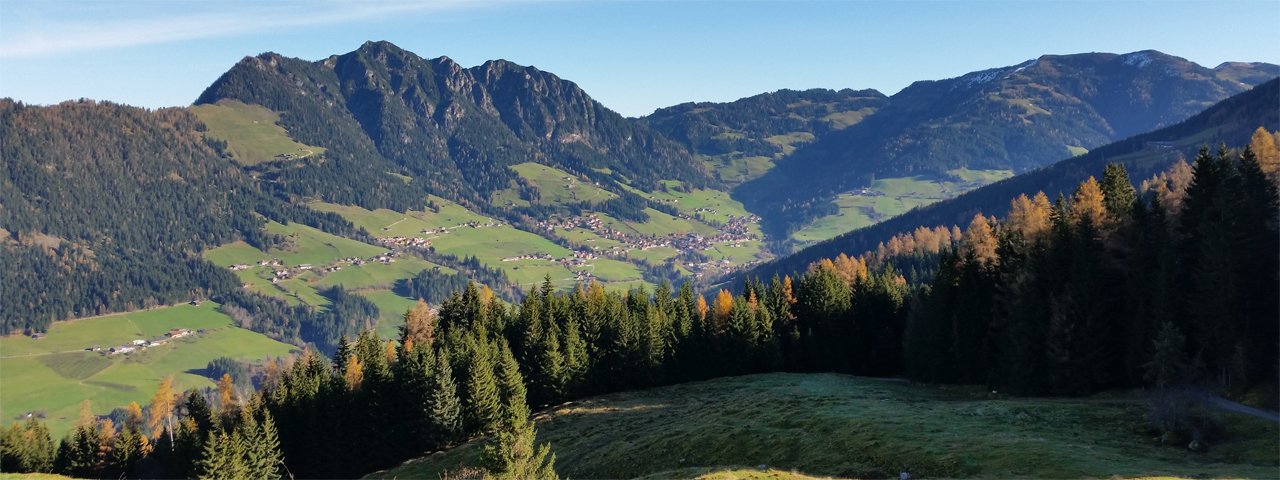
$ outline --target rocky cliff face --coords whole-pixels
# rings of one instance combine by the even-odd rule
[[[697,185],[707,185],[709,178],[685,148],[603,107],[575,84],[547,72],[501,60],[466,69],[446,56],[428,60],[386,42],[369,42],[352,52],[313,63],[269,53],[242,60],[201,95],[196,103],[211,103],[226,98],[264,105],[281,113],[281,122],[300,140],[326,146],[337,156],[407,175],[431,192],[480,202],[492,191],[507,188],[515,178],[506,166],[532,160],[582,174],[612,173],[615,179],[645,188],[662,179],[678,179]]]

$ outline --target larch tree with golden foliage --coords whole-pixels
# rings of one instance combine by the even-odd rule
[[[1046,239],[1052,225],[1051,218],[1052,207],[1046,195],[1042,192],[1038,192],[1034,197],[1030,198],[1023,194],[1011,201],[1011,207],[1005,223],[1006,228],[1018,233],[1028,242],[1036,242]]]
[[[229,373],[224,373],[220,378],[217,384],[217,388],[219,395],[219,399],[218,408],[222,415],[233,415],[237,404],[235,392],[234,381]]]
[[[1251,138],[1250,146],[1256,158],[1257,163],[1262,170],[1273,182],[1280,183],[1280,147],[1277,146],[1277,135],[1270,133],[1263,127],[1259,127],[1254,133]]]
[[[437,321],[435,313],[423,299],[419,299],[417,303],[404,314],[405,323],[401,328],[401,343],[411,350],[413,346],[420,345],[430,347],[433,343]]]
[[[1166,212],[1180,212],[1188,188],[1193,178],[1193,170],[1190,164],[1183,160],[1179,160],[1168,169],[1142,182],[1140,189],[1144,194],[1151,193]]]
[[[169,443],[173,446],[173,413],[177,399],[177,394],[174,390],[173,382],[175,377],[171,374],[163,380],[151,399],[150,413],[147,424],[152,440],[157,440],[167,431],[169,435]]]
[[[1071,198],[1071,216],[1073,221],[1078,224],[1088,219],[1095,227],[1102,225],[1107,220],[1108,216],[1104,201],[1104,195],[1100,185],[1091,175],[1087,180],[1081,183]]]
[[[977,214],[972,220],[963,238],[963,248],[975,258],[985,264],[993,264],[997,259],[997,241],[991,220],[981,214]]]

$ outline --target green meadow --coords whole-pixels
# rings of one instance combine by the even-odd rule
[[[956,169],[943,176],[933,178],[921,176],[878,179],[868,189],[839,194],[833,202],[839,208],[837,213],[815,219],[803,228],[792,233],[791,239],[795,241],[797,249],[832,238],[841,234],[883,221],[906,212],[914,208],[955,197],[962,193],[1012,176],[1014,172],[1007,170],[984,170]]]
[[[251,165],[281,159],[291,159],[323,154],[325,149],[296,142],[290,137],[285,129],[277,124],[279,118],[278,114],[262,106],[245,104],[234,100],[222,100],[215,104],[196,105],[189,108],[208,128],[206,135],[211,138],[228,142],[228,149],[236,160],[242,164]]]
[[[253,360],[286,355],[296,347],[272,340],[260,334],[233,326],[230,318],[217,311],[217,303],[205,302],[198,306],[182,305],[53,323],[46,337],[39,339],[21,336],[0,337],[0,415],[5,423],[28,412],[41,411],[45,413],[52,432],[58,436],[70,429],[77,418],[81,401],[90,399],[95,414],[105,414],[132,401],[145,405],[162,379],[172,373],[180,389],[213,386],[212,381],[197,374],[213,359],[223,356]],[[108,355],[104,350],[138,339],[148,340],[160,338],[173,327],[203,332],[128,354]],[[105,352],[87,351],[99,345]]]
[[[1230,434],[1206,452],[1190,453],[1183,447],[1157,445],[1144,429],[1145,403],[1141,397],[1117,394],[1071,399],[1009,398],[975,387],[942,387],[834,374],[797,374],[778,373],[718,379],[595,397],[556,406],[536,414],[538,441],[551,443],[558,473],[569,478],[751,478],[794,479],[817,477],[886,478],[907,470],[915,478],[1106,478],[1110,477],[1275,478],[1280,461],[1276,440],[1280,430],[1275,423],[1229,413],[1222,414]],[[389,470],[371,474],[368,478],[438,478],[441,473],[478,460],[480,439],[450,450],[415,459]]]
[[[526,162],[509,167],[521,177],[537,188],[539,193],[538,204],[559,205],[582,202],[599,203],[618,197],[617,195],[602,188],[589,181],[585,181],[560,169],[532,162]],[[497,206],[512,204],[519,206],[528,206],[529,202],[520,198],[518,190],[513,187],[493,193],[491,203]]]

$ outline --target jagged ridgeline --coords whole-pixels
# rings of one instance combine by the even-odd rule
[[[298,142],[327,147],[324,157],[263,167],[265,177],[288,194],[319,198],[330,202],[400,210],[422,208],[426,191],[455,200],[470,207],[484,207],[492,193],[515,185],[518,177],[508,166],[531,161],[550,165],[614,186],[620,183],[651,191],[663,179],[680,180],[699,187],[712,181],[684,147],[624,118],[593,100],[575,84],[538,69],[498,60],[467,69],[446,57],[425,59],[386,42],[369,42],[352,52],[311,63],[270,53],[245,58],[210,86],[195,102],[200,105],[226,99],[261,105],[280,113],[280,122]]]
[[[277,240],[262,229],[266,217],[280,222],[301,221],[337,232],[350,232],[351,224],[335,216],[291,205],[261,192],[251,177],[203,141],[203,123],[184,109],[147,110],[104,102],[69,102],[47,107],[32,107],[7,99],[0,100],[0,139],[3,160],[0,164],[0,279],[0,334],[27,328],[43,330],[54,320],[180,302],[236,288],[239,282],[228,271],[200,259],[198,251],[238,239],[265,248]]]
[[[822,212],[836,194],[871,185],[875,179],[914,176],[944,177],[956,169],[1009,169],[1018,174],[1124,138],[1178,122],[1216,103],[1280,74],[1280,69],[1271,64],[1229,63],[1211,69],[1182,58],[1150,50],[1126,54],[1096,53],[1044,56],[1021,64],[973,72],[950,79],[916,82],[886,100],[873,114],[847,128],[836,130],[796,149],[793,154],[763,175],[737,187],[734,195],[765,219],[765,227],[772,234],[788,233]]]

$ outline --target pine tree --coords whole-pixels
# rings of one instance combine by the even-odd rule
[[[225,430],[210,433],[205,443],[201,458],[197,463],[198,469],[197,478],[204,480],[235,480],[248,478],[248,469],[244,462],[243,452],[244,448],[243,442]]]
[[[1105,168],[1101,188],[1104,198],[1104,206],[1111,220],[1121,220],[1129,218],[1132,207],[1136,197],[1135,190],[1124,167],[1116,163],[1109,163]]]
[[[7,429],[0,433],[0,464],[6,472],[19,473],[44,473],[52,471],[56,450],[48,429],[44,424],[34,417],[29,417],[27,421],[21,424],[15,422]]]
[[[1011,207],[1005,223],[1010,230],[1018,232],[1027,244],[1035,243],[1047,239],[1051,224],[1050,218],[1052,207],[1043,192],[1039,192],[1032,198],[1028,198],[1025,194],[1021,194],[1011,202]]]
[[[482,339],[476,339],[473,344],[469,361],[466,386],[467,393],[465,415],[468,431],[480,433],[494,432],[499,426],[502,418],[500,391],[494,375],[493,348],[490,343]]]
[[[1269,181],[1252,149],[1247,146],[1240,154],[1237,164],[1238,188],[1233,188],[1235,204],[1229,211],[1235,218],[1235,243],[1231,248],[1234,254],[1236,283],[1241,286],[1240,299],[1240,331],[1236,344],[1241,388],[1261,379],[1276,378],[1276,358],[1280,356],[1276,339],[1280,334],[1280,293],[1280,229],[1280,196],[1275,182]]]
[[[280,470],[283,462],[277,430],[274,421],[269,412],[264,409],[259,413],[263,416],[260,422],[255,418],[256,413],[246,411],[242,416],[241,422],[236,434],[242,438],[245,446],[243,457],[247,478],[274,480],[282,478]]]
[[[980,214],[979,214],[974,216],[964,235],[962,243],[964,252],[976,260],[987,265],[993,264],[997,260],[996,253],[997,241],[992,221]]]
[[[566,394],[572,396],[578,395],[582,389],[586,378],[590,363],[587,343],[582,334],[579,322],[576,318],[570,318],[565,324],[563,331],[564,339],[562,343],[563,347],[565,387]]]
[[[429,402],[431,426],[434,434],[433,443],[437,446],[444,446],[449,445],[458,440],[462,430],[461,408],[447,352],[441,348],[437,353],[436,367],[431,378],[431,393]]]
[[[527,479],[553,479],[558,478],[554,470],[554,455],[550,454],[550,446],[545,444],[535,448],[536,433],[533,422],[529,418],[529,411],[525,399],[524,385],[516,362],[509,349],[502,346],[500,350],[500,361],[498,366],[503,402],[502,407],[503,415],[498,429],[491,434],[483,449],[482,460],[495,478],[520,480]]]

